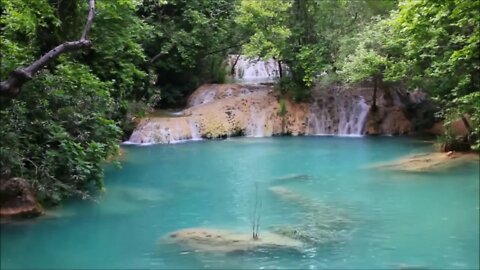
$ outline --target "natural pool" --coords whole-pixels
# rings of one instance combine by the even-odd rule
[[[433,151],[431,145],[418,140],[398,138],[283,137],[279,138],[245,138],[142,147],[136,146],[124,146],[126,154],[121,170],[109,165],[106,172],[107,192],[99,202],[77,201],[68,203],[55,212],[64,216],[17,224],[2,224],[1,229],[1,269],[32,268],[54,269],[93,268],[111,269],[128,268],[262,268],[330,268],[403,268],[414,267],[460,269],[479,268],[479,164],[472,163],[439,173],[407,173],[367,168],[372,164],[396,159],[405,155]],[[222,253],[203,253],[161,240],[171,232],[188,227],[208,227],[250,232],[251,218],[257,184],[262,205],[261,209],[260,238],[263,231],[289,227],[311,236],[326,237],[328,241],[310,242],[300,249],[263,249],[246,252]],[[300,203],[280,195],[275,190],[288,190],[301,197]]]

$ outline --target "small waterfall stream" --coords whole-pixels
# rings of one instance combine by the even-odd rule
[[[188,119],[189,128],[191,136],[191,140],[200,140],[202,139],[201,136],[198,126],[198,124],[194,122],[196,121],[190,119],[189,121]]]
[[[216,93],[215,89],[210,89],[212,90],[205,91],[192,100],[189,105],[193,107],[193,106],[197,106],[203,104],[208,103],[214,100],[217,93]]]
[[[306,134],[309,135],[328,135],[351,136],[359,136],[363,134],[365,124],[368,113],[370,107],[366,104],[365,99],[361,96],[357,96],[350,94],[344,92],[346,91],[336,88],[338,89],[331,90],[316,97],[310,108],[310,112],[308,118]]]
[[[241,83],[259,83],[272,82],[280,77],[280,73],[277,60],[271,59],[266,60],[249,58],[245,56],[241,55],[229,55],[228,58],[229,68],[233,67],[233,81]],[[283,73],[287,72],[288,68],[282,64]]]
[[[266,117],[266,111],[258,110],[251,110],[250,115],[246,129],[246,136],[249,137],[265,137]]]

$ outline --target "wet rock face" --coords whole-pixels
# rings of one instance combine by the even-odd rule
[[[0,218],[5,219],[35,217],[43,214],[43,209],[36,199],[32,190],[28,182],[22,178],[11,178],[7,180],[0,180]]]
[[[413,131],[412,123],[405,115],[400,107],[396,106],[390,107],[378,107],[378,111],[370,111],[367,117],[366,127],[365,132],[366,135],[404,135],[411,134]]]
[[[426,95],[423,91],[416,90],[410,93],[392,89],[380,89],[377,99],[378,110],[374,111],[370,110],[367,116],[367,120],[365,126],[365,135],[410,135],[428,133],[428,129],[431,129],[435,123],[435,119],[434,115],[438,108],[434,103],[428,100]],[[371,90],[367,90],[365,95],[370,95]]]
[[[279,115],[280,97],[272,85],[206,84],[197,89],[189,98],[187,108],[180,112],[174,117],[164,116],[148,117],[141,120],[128,142],[138,144],[167,143],[174,143],[186,140],[211,139],[221,139],[234,136],[263,137],[282,135],[398,135],[413,134],[419,132],[418,127],[431,128],[419,123],[427,123],[425,113],[417,110],[424,108],[425,96],[418,91],[408,95],[400,91],[379,89],[376,101],[379,109],[373,111],[369,109],[372,102],[372,87],[349,87],[341,85],[333,86],[323,89],[319,88],[312,91],[312,97],[308,103],[298,103],[285,99],[286,114]]]
[[[183,112],[182,117],[151,117],[142,119],[130,138],[128,142],[145,144],[154,143],[173,143],[185,140],[206,139],[221,139],[233,136],[263,137],[284,134],[300,135],[305,133],[305,122],[309,106],[305,103],[295,103],[287,100],[285,104],[287,111],[286,115],[282,116],[278,114],[279,98],[271,85],[253,85],[221,84],[219,85],[204,85],[192,94],[188,102],[188,107]]]

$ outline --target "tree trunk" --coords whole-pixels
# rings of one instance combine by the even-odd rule
[[[278,63],[279,77],[282,78],[283,76],[283,72],[281,62],[279,59],[277,62]]]
[[[7,80],[0,82],[0,96],[7,96],[14,97],[20,93],[20,90],[23,84],[32,79],[36,73],[44,67],[50,62],[57,58],[61,54],[85,48],[91,47],[92,43],[88,37],[89,32],[93,23],[95,8],[95,0],[89,0],[89,12],[86,23],[81,36],[79,40],[65,42],[57,46],[51,50],[27,67],[19,68],[11,72]]]
[[[374,80],[374,85],[372,101],[372,105],[371,109],[372,111],[376,111],[377,109],[376,99],[377,97],[377,90],[378,78],[376,75],[373,80]]]
[[[234,77],[235,73],[235,69],[237,62],[238,64],[239,59],[241,56],[239,53],[236,58],[231,67],[231,76]]]
[[[461,119],[465,127],[469,133],[469,134],[472,133],[472,128],[470,124],[466,118],[465,115],[462,115]]]

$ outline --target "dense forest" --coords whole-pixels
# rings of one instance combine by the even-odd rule
[[[118,155],[118,143],[134,129],[136,119],[152,109],[182,107],[190,93],[203,83],[222,83],[227,77],[226,59],[228,54],[243,54],[251,57],[272,58],[290,68],[278,81],[278,89],[296,101],[308,100],[312,89],[319,84],[370,82],[375,85],[395,85],[409,91],[420,89],[428,93],[439,106],[437,117],[449,121],[463,119],[469,129],[468,141],[473,149],[479,150],[480,120],[480,54],[480,1],[464,0],[347,1],[295,0],[89,0],[2,0],[1,15],[0,122],[0,180],[18,177],[26,178],[44,203],[56,203],[69,196],[89,197],[92,192],[104,189],[102,164]],[[447,130],[444,140],[454,140]]]

